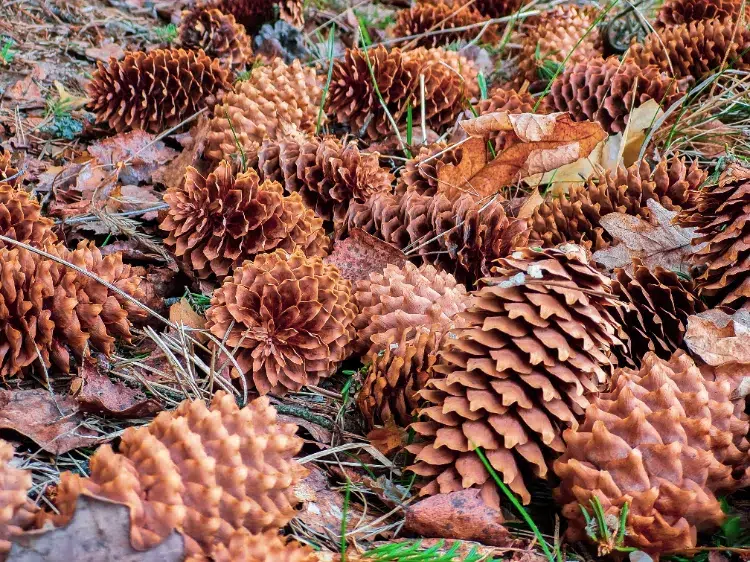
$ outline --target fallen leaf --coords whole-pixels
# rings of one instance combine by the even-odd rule
[[[35,442],[39,447],[55,455],[59,455],[76,448],[100,444],[110,440],[82,425],[83,419],[76,401],[71,396],[53,395],[48,391],[43,389],[21,390],[0,390],[0,429],[7,429],[15,431]]]
[[[117,60],[124,58],[125,52],[121,45],[111,42],[101,44],[97,47],[90,47],[84,50],[86,57],[95,61],[108,62],[111,57]]]
[[[197,330],[204,330],[206,323],[205,318],[194,311],[188,300],[183,297],[169,308],[169,320],[176,325],[180,325]],[[203,342],[207,341],[207,335],[196,332],[192,333],[198,340]]]
[[[403,428],[399,427],[392,421],[384,427],[374,429],[367,434],[367,438],[370,442],[377,450],[386,455],[393,451],[401,449],[406,445],[408,434]]]
[[[152,180],[157,183],[160,183],[166,186],[175,188],[180,187],[183,181],[187,167],[191,166],[197,167],[205,149],[209,128],[209,120],[205,115],[201,115],[195,125],[184,135],[179,139],[184,149],[180,154],[169,163],[158,168],[152,175]]]
[[[677,212],[667,210],[655,200],[649,200],[647,204],[653,219],[652,223],[637,216],[620,213],[610,213],[601,218],[600,223],[615,241],[611,247],[593,253],[593,259],[610,271],[619,267],[632,268],[632,260],[636,258],[641,259],[650,269],[659,266],[676,271],[687,272],[689,268],[688,260],[690,255],[703,246],[691,246],[691,241],[694,237],[695,228],[682,228],[671,223]]]
[[[110,169],[119,168],[119,182],[136,185],[151,182],[153,173],[173,160],[178,153],[165,145],[163,141],[157,140],[155,136],[142,130],[136,130],[125,133],[121,133],[94,143],[88,149],[89,153],[101,163]]]
[[[326,445],[331,443],[332,432],[318,424],[298,416],[292,415],[279,414],[278,419],[279,423],[291,423],[305,429],[317,443]]]
[[[637,161],[642,147],[648,132],[654,124],[665,113],[656,99],[651,99],[633,110],[630,115],[623,136],[622,146],[619,157],[615,164],[621,164],[626,167],[630,166]]]
[[[718,366],[729,362],[750,363],[750,310],[739,310],[730,315],[720,309],[713,309],[689,317],[687,330],[684,337],[684,341],[690,351],[706,363],[713,366]]]
[[[154,399],[150,399],[142,392],[126,386],[120,382],[114,382],[104,373],[99,370],[101,362],[92,357],[87,357],[79,370],[78,377],[71,384],[75,398],[79,405],[81,410],[94,413],[123,419],[149,417],[154,415],[163,409],[161,403]]]
[[[400,267],[405,264],[406,258],[403,252],[397,248],[359,229],[353,229],[347,239],[335,241],[333,252],[323,260],[327,263],[336,265],[341,272],[342,277],[351,281],[355,281],[369,278],[370,273],[381,273],[387,265],[392,264]]]
[[[480,496],[480,489],[468,489],[446,494],[437,494],[407,507],[404,527],[409,531],[421,536],[436,538],[447,538],[463,540],[474,540],[493,546],[503,546],[512,540],[506,528],[501,524],[504,520],[501,512],[487,505]]]
[[[79,109],[85,106],[88,102],[88,98],[84,96],[77,96],[68,92],[62,83],[56,80],[55,79],[54,85],[58,95],[58,102],[62,108],[63,108],[67,111],[71,111]]]
[[[534,190],[528,195],[515,216],[519,219],[527,219],[532,216],[534,212],[544,201],[544,199],[541,195],[538,188],[534,188]]]
[[[166,539],[150,550],[138,551],[133,548],[130,541],[130,509],[125,505],[94,497],[80,496],[77,500],[75,511],[71,521],[64,527],[27,532],[13,538],[8,562],[53,562],[63,560],[82,562],[99,562],[103,560],[116,560],[120,562],[179,562],[185,559],[185,550],[184,539],[176,532],[172,532]]]

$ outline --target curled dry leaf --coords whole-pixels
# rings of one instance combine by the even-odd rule
[[[335,242],[333,252],[322,261],[338,267],[343,277],[353,282],[369,278],[370,273],[380,273],[390,264],[402,267],[406,261],[404,253],[397,248],[365,232],[361,229],[355,228],[350,233],[349,238]]]
[[[201,115],[197,123],[186,133],[180,136],[179,140],[183,147],[182,152],[175,158],[171,162],[155,171],[153,175],[153,181],[164,185],[170,188],[176,188],[180,186],[185,176],[186,171],[188,167],[197,167],[206,146],[210,123],[206,115]]]
[[[688,325],[684,340],[689,350],[707,364],[716,367],[729,362],[746,363],[750,364],[750,310],[739,310],[730,315],[718,309],[714,309],[688,317]]]
[[[151,182],[152,174],[174,159],[178,153],[165,145],[163,141],[157,140],[156,136],[141,130],[135,130],[130,132],[121,133],[94,143],[88,148],[90,154],[109,170],[119,167],[119,182],[135,185]]]

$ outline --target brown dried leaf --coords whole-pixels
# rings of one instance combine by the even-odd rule
[[[157,141],[155,135],[141,130],[136,130],[125,133],[121,133],[94,143],[88,149],[89,153],[109,169],[119,168],[119,180],[124,184],[136,185],[150,182],[153,173],[173,160],[179,154],[174,150],[169,148],[161,141]]]
[[[97,47],[90,47],[84,50],[86,57],[95,61],[101,61],[107,63],[111,57],[120,60],[125,56],[125,50],[119,44],[112,42],[103,42]]]
[[[684,341],[690,351],[706,363],[715,367],[729,362],[744,363],[750,364],[750,310],[739,310],[730,315],[718,309],[714,309],[688,317],[688,325]]]
[[[77,501],[75,512],[69,524],[65,527],[28,532],[14,538],[9,557],[7,562],[50,562],[64,560],[74,560],[78,562],[99,562],[103,560],[116,560],[120,562],[178,562],[185,559],[185,551],[184,540],[177,532],[173,532],[157,546],[145,552],[135,550],[130,544],[130,509],[125,505],[98,498],[80,496]]]
[[[407,261],[403,252],[397,248],[359,229],[353,229],[348,239],[335,241],[333,252],[325,258],[324,262],[332,264],[338,267],[343,277],[353,282],[359,280],[368,279],[370,273],[381,273],[387,265],[391,264],[401,267]]]
[[[402,449],[407,443],[408,434],[403,428],[399,427],[390,419],[386,426],[374,429],[367,434],[367,438],[370,442],[377,450],[386,455],[393,451]]]
[[[164,185],[171,188],[176,188],[180,186],[185,176],[186,169],[190,166],[198,167],[199,161],[205,149],[209,127],[209,119],[203,114],[197,122],[183,137],[179,139],[184,149],[181,153],[168,164],[159,168],[152,176],[153,181]]]
[[[71,396],[53,395],[48,391],[39,388],[31,390],[0,390],[0,429],[9,429],[17,432],[34,441],[39,447],[53,454],[59,455],[76,448],[103,443],[110,440],[81,425],[84,417],[80,414],[78,404]]]
[[[466,540],[474,540],[493,546],[506,546],[512,540],[506,528],[501,524],[504,520],[501,512],[487,505],[481,497],[479,489],[467,489],[447,494],[437,494],[410,506],[406,510],[405,528],[413,533],[427,537]]]
[[[532,216],[535,210],[544,202],[544,198],[540,194],[538,187],[535,187],[533,191],[528,195],[518,211],[517,218],[522,219],[527,219]]]

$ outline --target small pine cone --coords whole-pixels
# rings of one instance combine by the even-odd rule
[[[454,149],[446,147],[442,142],[433,145],[420,147],[418,154],[414,157],[407,160],[400,177],[396,190],[396,195],[402,197],[407,194],[415,193],[420,196],[433,196],[437,194],[439,185],[438,178],[442,168],[447,165],[457,166],[462,158],[462,151],[460,146]]]
[[[695,198],[695,194],[707,177],[707,173],[694,162],[688,169],[682,159],[675,158],[668,161],[662,160],[653,170],[644,159],[626,169],[619,167],[616,174],[609,172],[598,177],[596,183],[590,180],[587,186],[572,187],[566,197],[549,198],[536,209],[530,219],[531,241],[540,243],[546,247],[553,247],[566,241],[582,245],[593,252],[610,246],[611,238],[600,225],[600,218],[608,213],[618,212],[650,219],[650,211],[647,205],[648,199],[653,199],[669,210],[679,210],[684,206],[690,205]]]
[[[601,55],[601,39],[598,29],[588,30],[597,18],[598,10],[592,7],[582,8],[574,4],[561,4],[533,19],[533,23],[528,25],[521,39],[521,52],[518,65],[519,71],[519,83],[527,80],[533,84],[540,79],[538,68],[547,61],[562,63],[567,60],[572,63],[589,60]]]
[[[196,50],[202,49],[210,57],[218,59],[229,68],[235,70],[242,69],[251,62],[252,54],[250,39],[246,32],[244,27],[236,23],[234,16],[206,6],[199,6],[183,14],[179,30],[179,42],[184,48]]]
[[[204,107],[213,105],[222,93],[231,89],[227,70],[223,69],[217,60],[209,57],[202,51],[188,51],[181,49],[157,50],[147,52],[131,52],[121,61],[111,58],[108,66],[98,61],[97,69],[86,88],[91,100],[89,107],[96,115],[97,123],[106,123],[117,132],[133,129],[140,129],[157,133],[177,125]]]
[[[743,71],[750,69],[750,30],[746,27],[737,27],[735,18],[723,20],[692,21],[686,24],[668,27],[647,36],[642,45],[633,45],[629,51],[629,59],[639,66],[656,65],[662,72],[669,73],[679,79],[689,77],[699,78],[709,73],[714,73],[726,65],[734,70]]]
[[[402,268],[392,265],[387,265],[382,274],[372,273],[369,279],[357,281],[355,298],[359,312],[353,323],[357,333],[356,349],[361,353],[376,353],[384,348],[370,339],[391,334],[394,342],[401,340],[401,333],[411,328],[430,326],[437,332],[444,333],[453,328],[453,318],[468,307],[469,299],[465,287],[459,284],[451,274],[438,270],[430,265],[416,266],[408,261]]]
[[[15,187],[9,182],[0,182],[0,234],[35,247],[40,248],[57,241],[57,237],[53,231],[54,221],[41,215],[41,207],[38,201],[20,186]],[[15,170],[7,169],[11,172],[7,177],[15,174]],[[5,246],[4,242],[0,242],[0,246]]]
[[[278,140],[295,130],[312,133],[315,129],[323,91],[318,82],[314,68],[302,66],[299,59],[287,66],[281,58],[275,58],[270,65],[255,68],[248,79],[239,83],[233,91],[226,94],[222,104],[215,107],[207,143],[206,156],[215,160],[230,159],[238,160],[241,148],[246,153],[248,161],[252,161],[264,139]]]
[[[618,370],[613,379],[613,390],[596,398],[586,412],[585,421],[578,429],[568,429],[564,435],[567,446],[564,456],[554,463],[554,470],[562,481],[556,495],[569,522],[568,535],[573,541],[586,539],[586,524],[581,509],[595,497],[599,499],[607,517],[618,519],[625,503],[629,504],[625,544],[655,554],[675,549],[682,550],[696,546],[696,530],[707,530],[720,524],[725,517],[713,492],[733,487],[732,468],[747,462],[747,444],[742,437],[748,428],[747,421],[734,417],[727,384],[707,382],[689,357],[679,350],[668,362],[652,354],[646,355],[640,372],[624,369]],[[739,434],[744,451],[733,444]]]
[[[34,503],[28,497],[28,493],[32,486],[32,473],[27,470],[22,470],[14,467],[11,463],[13,459],[13,447],[7,442],[0,440],[0,559],[4,560],[11,548],[11,538],[22,533],[24,529],[32,525],[35,513],[38,509]]]
[[[467,325],[453,331],[425,389],[419,394],[430,403],[419,411],[422,421],[411,426],[424,441],[408,448],[417,455],[411,471],[431,479],[420,494],[448,493],[474,487],[480,487],[482,496],[490,505],[499,505],[496,486],[472,447],[482,446],[491,464],[507,485],[527,503],[531,500],[522,475],[532,472],[545,479],[551,454],[564,452],[560,426],[575,425],[589,404],[589,399],[612,372],[612,352],[621,345],[620,328],[613,315],[618,305],[611,291],[611,281],[588,263],[582,248],[570,245],[538,252],[529,248],[518,249],[510,257],[498,260],[494,277],[484,280],[486,287],[474,292],[472,306],[459,316]]]
[[[674,351],[682,347],[688,317],[706,310],[706,306],[694,295],[694,282],[681,279],[675,272],[659,267],[651,270],[639,260],[635,260],[633,274],[624,269],[615,269],[616,280],[613,284],[613,292],[629,307],[620,309],[620,322],[629,337],[628,358],[639,366],[646,352],[653,352],[663,359],[669,359]]]
[[[655,26],[659,28],[689,23],[694,21],[732,18],[735,22],[739,17],[741,13],[742,0],[666,0],[659,9]]]
[[[477,27],[461,31],[446,33],[431,34],[430,32],[462,27],[479,24],[489,19],[471,6],[456,4],[442,0],[435,2],[419,2],[412,7],[398,12],[396,23],[392,31],[393,37],[405,37],[415,35],[422,36],[414,40],[416,47],[436,47],[458,42],[467,42],[473,40],[482,28]],[[481,41],[485,43],[494,43],[498,41],[497,26],[489,26],[486,31],[482,34]]]
[[[445,334],[444,326],[429,326],[420,325],[399,331],[392,330],[372,336],[373,347],[379,350],[367,356],[366,361],[370,366],[357,399],[359,407],[370,429],[377,425],[385,425],[391,423],[404,427],[412,422],[413,414],[419,403],[418,394],[432,374],[431,370],[437,359],[438,353]]]
[[[207,328],[230,349],[237,348],[236,359],[251,387],[261,394],[282,394],[288,391],[299,391],[304,385],[315,384],[334,373],[339,363],[346,358],[348,347],[356,335],[353,324],[356,309],[349,281],[341,278],[338,268],[322,262],[321,258],[308,258],[299,251],[291,255],[282,249],[271,253],[258,255],[253,262],[247,261],[215,291],[206,315],[208,320]],[[239,372],[233,371],[233,376],[240,376]]]
[[[698,294],[710,304],[727,306],[737,310],[747,307],[750,302],[750,249],[748,242],[750,235],[750,169],[732,166],[721,177],[717,186],[709,188],[704,191],[695,190],[696,204],[682,212],[677,219],[680,225],[686,227],[697,227],[697,237],[691,241],[695,245],[706,243],[706,245],[691,255],[691,263],[697,271],[696,281]]]
[[[208,406],[201,400],[186,400],[174,411],[160,413],[149,425],[125,429],[117,454],[108,444],[100,447],[90,459],[90,475],[87,479],[66,471],[62,476],[57,502],[64,521],[72,516],[77,497],[82,494],[105,498],[129,505],[131,512],[131,544],[138,550],[146,550],[161,542],[175,529],[184,536],[186,554],[196,556],[232,548],[232,539],[242,530],[255,534],[277,529],[288,523],[294,515],[294,487],[307,471],[293,459],[302,446],[302,440],[295,436],[296,425],[278,423],[276,411],[266,398],[259,398],[240,409],[231,395],[219,390]]]
[[[303,204],[299,194],[284,197],[282,186],[276,182],[266,181],[262,183],[254,170],[234,175],[228,162],[223,160],[214,171],[205,178],[193,167],[188,168],[185,180],[179,187],[169,188],[163,198],[169,207],[160,226],[168,235],[164,242],[202,279],[214,275],[220,279],[247,259],[252,259],[255,255],[280,248],[292,253],[297,247],[311,257],[328,255],[329,241],[323,229],[322,220]]]
[[[615,57],[604,59],[599,57],[569,65],[553,83],[549,94],[544,99],[550,111],[570,112],[576,121],[592,120],[599,122],[610,135],[624,131],[631,110],[652,99],[664,107],[669,107],[679,95],[678,85],[674,79],[654,65],[639,65],[632,62],[621,62]]]
[[[261,177],[281,182],[288,192],[300,194],[304,203],[320,217],[338,224],[342,223],[351,202],[363,203],[376,193],[390,191],[393,177],[388,168],[380,166],[378,153],[362,153],[353,142],[346,144],[333,137],[297,137],[279,141],[265,140],[258,154],[258,167]]]
[[[315,562],[319,560],[310,547],[291,541],[286,541],[274,529],[261,534],[252,534],[244,528],[234,532],[226,543],[221,543],[215,546],[211,554],[211,559],[215,562]]]

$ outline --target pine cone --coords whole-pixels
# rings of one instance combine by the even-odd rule
[[[635,260],[633,274],[624,269],[615,269],[616,280],[613,284],[613,292],[630,307],[620,309],[620,322],[629,337],[629,358],[639,366],[646,352],[654,352],[663,359],[669,359],[674,351],[682,347],[688,317],[706,310],[706,306],[694,295],[694,282],[681,279],[675,272],[659,267],[651,270],[639,260]]]
[[[596,178],[597,184],[590,180],[587,186],[572,187],[567,196],[550,197],[535,210],[530,220],[531,233],[530,240],[551,248],[566,241],[580,244],[593,251],[608,247],[612,239],[600,225],[600,218],[608,213],[618,212],[633,215],[649,220],[651,215],[646,201],[653,199],[669,210],[678,210],[695,200],[695,194],[707,177],[707,173],[694,162],[688,169],[682,159],[674,158],[668,161],[662,160],[653,170],[644,159],[626,169],[620,167],[616,174],[608,172]]]
[[[319,560],[309,546],[303,546],[291,541],[287,542],[274,529],[261,534],[251,534],[244,528],[234,532],[226,543],[221,543],[215,546],[211,554],[211,559],[217,562],[315,562]]]
[[[656,101],[663,107],[669,107],[679,95],[677,82],[654,65],[641,65],[630,62],[621,63],[615,56],[605,59],[599,57],[576,63],[566,68],[553,83],[550,92],[545,98],[548,110],[570,112],[576,121],[591,120],[598,121],[609,134],[615,134],[624,131],[631,110],[652,99]]]
[[[33,523],[34,515],[38,508],[28,497],[27,495],[32,486],[32,475],[30,471],[16,468],[11,464],[13,457],[13,447],[7,442],[0,440],[0,507],[0,559],[5,560],[5,556],[9,553],[11,546],[10,538],[19,534],[27,527]]]
[[[231,69],[240,70],[251,63],[252,53],[250,38],[247,34],[244,27],[236,23],[234,16],[206,6],[200,6],[184,13],[182,19],[179,30],[179,40],[181,45],[187,49],[204,50],[207,56],[218,59],[226,66]]]
[[[554,463],[554,470],[562,481],[556,495],[569,522],[568,535],[573,540],[584,540],[586,524],[580,506],[590,506],[591,498],[598,497],[607,516],[619,517],[621,508],[627,502],[629,506],[625,543],[650,553],[687,549],[696,546],[696,530],[707,530],[720,524],[724,518],[720,505],[713,492],[734,485],[731,472],[736,463],[747,462],[747,443],[743,437],[748,428],[747,420],[740,420],[734,416],[726,385],[706,381],[690,358],[682,352],[677,352],[668,362],[648,353],[639,372],[623,369],[614,374],[612,393],[600,395],[588,409],[582,427],[567,430],[564,435],[567,446],[564,456]],[[738,435],[745,451],[739,449],[733,444]]]
[[[346,144],[333,137],[300,137],[276,141],[264,140],[258,155],[258,166],[261,177],[281,182],[288,192],[299,193],[307,206],[314,210],[319,217],[340,224],[345,217],[351,201],[363,203],[376,193],[390,191],[393,177],[388,168],[380,166],[378,153],[361,153],[354,142]]]
[[[629,59],[639,66],[655,65],[662,71],[678,78],[692,77],[699,78],[709,73],[714,73],[725,66],[739,71],[750,70],[750,30],[746,27],[737,27],[735,18],[723,20],[692,21],[686,24],[668,27],[647,36],[642,45],[633,45],[629,51]]]
[[[742,0],[666,0],[660,7],[655,25],[658,28],[689,23],[694,21],[731,18],[735,20],[739,18],[741,11]]]
[[[523,4],[528,3],[528,0],[476,0],[473,5],[481,13],[491,18],[497,18],[511,15],[519,11]]]
[[[462,151],[460,146],[456,148],[448,148],[443,142],[432,145],[420,147],[416,156],[407,160],[400,177],[396,190],[396,195],[402,197],[408,193],[415,193],[420,196],[433,196],[437,194],[439,185],[438,178],[442,168],[447,165],[457,166],[462,159]]]
[[[355,336],[353,322],[356,312],[350,281],[342,279],[336,266],[323,263],[321,259],[305,257],[299,250],[290,255],[282,249],[272,253],[258,255],[253,262],[246,262],[215,291],[206,315],[208,320],[207,328],[231,349],[237,347],[236,360],[251,386],[261,394],[282,394],[289,390],[298,391],[306,384],[315,384],[334,373],[338,365],[347,355],[347,348]]]
[[[750,235],[750,170],[736,165],[726,170],[716,186],[703,191],[694,190],[696,201],[694,206],[683,211],[677,218],[680,225],[686,227],[697,227],[698,236],[691,241],[695,245],[707,243],[704,247],[692,254],[691,262],[699,274],[696,278],[698,294],[711,304],[728,306],[737,310],[747,306],[750,300],[750,247],[747,242]]]
[[[406,248],[410,243],[408,233],[405,226],[406,222],[401,203],[403,199],[392,193],[386,192],[378,192],[363,203],[352,202],[349,207],[346,219],[346,230],[358,228],[402,249]]]
[[[225,95],[223,103],[215,108],[207,143],[206,156],[215,160],[239,158],[241,150],[245,152],[248,161],[253,161],[263,139],[279,140],[291,131],[314,132],[321,102],[322,90],[318,83],[314,68],[302,66],[298,59],[288,66],[279,58],[275,58],[270,65],[255,68],[248,79],[239,83],[234,90]]]
[[[601,55],[601,38],[597,28],[589,30],[598,16],[598,9],[591,7],[582,8],[574,4],[561,4],[533,19],[533,23],[528,26],[521,40],[521,52],[518,65],[519,71],[519,83],[527,80],[533,84],[542,78],[538,73],[539,68],[548,61],[560,64],[567,60],[571,63],[589,60]]]
[[[147,52],[131,52],[121,61],[111,58],[108,66],[98,61],[97,69],[87,87],[88,94],[91,99],[89,109],[96,114],[97,123],[105,123],[118,132],[133,129],[140,129],[157,133],[176,125],[206,106],[211,106],[223,92],[231,89],[227,71],[221,67],[218,61],[207,56],[201,51],[187,51],[182,49],[158,50]]]
[[[292,25],[300,28],[304,26],[303,0],[214,0],[210,5],[232,15],[252,33],[257,32],[264,23],[272,22],[275,18],[275,9],[279,10],[279,18],[286,21]]]
[[[176,529],[184,536],[187,555],[206,555],[214,551],[231,550],[241,530],[255,534],[285,526],[294,515],[294,487],[307,471],[292,459],[301,447],[303,441],[295,436],[296,425],[278,423],[276,411],[266,398],[258,398],[240,410],[231,395],[219,390],[208,408],[203,401],[186,400],[174,411],[160,413],[149,425],[125,429],[117,454],[109,445],[102,445],[90,459],[90,476],[86,478],[67,472],[62,475],[58,496],[58,507],[62,514],[58,521],[71,518],[78,495],[83,494],[106,498],[129,505],[131,512],[131,542],[137,550],[152,548]]]
[[[0,146],[0,185],[4,184],[14,186],[18,184],[19,180],[17,176],[19,171],[18,169],[14,167],[11,161],[11,153],[4,151]],[[14,178],[9,180],[8,178]]]
[[[527,248],[516,250],[510,257],[498,260],[494,277],[485,280],[486,286],[473,294],[472,306],[459,316],[468,326],[454,330],[422,397],[431,403],[419,411],[422,421],[411,426],[424,441],[408,448],[418,455],[411,471],[431,479],[420,494],[447,493],[480,486],[483,499],[493,506],[500,504],[495,485],[472,446],[482,446],[491,464],[509,487],[527,503],[531,500],[522,475],[531,471],[545,479],[550,455],[564,451],[560,426],[575,424],[589,404],[589,399],[612,371],[612,351],[622,345],[619,326],[613,315],[617,307],[610,280],[589,264],[581,247],[571,246],[538,251]]]
[[[41,207],[38,201],[21,187],[15,187],[9,182],[0,182],[0,234],[18,241],[40,248],[57,241],[57,237],[53,231],[54,221],[41,215]],[[12,173],[4,177],[10,177],[16,173],[13,169],[5,168]],[[5,242],[0,242],[0,246],[5,246]]]
[[[298,248],[311,257],[327,255],[330,243],[322,227],[322,220],[304,205],[299,194],[284,196],[280,183],[269,181],[261,183],[255,170],[234,175],[228,162],[222,161],[216,169],[205,178],[193,167],[188,168],[185,180],[181,186],[167,189],[164,199],[170,206],[159,228],[169,233],[164,242],[202,279],[214,275],[221,278],[244,261],[260,253],[272,251],[278,248],[291,252]]]
[[[415,35],[422,36],[413,40],[413,44],[419,47],[436,47],[458,42],[467,42],[476,38],[482,27],[478,26],[467,30],[445,33],[431,34],[431,32],[480,24],[488,19],[473,7],[439,0],[435,3],[427,2],[419,2],[410,8],[401,10],[397,13],[397,21],[392,31],[393,37],[405,37]],[[489,26],[482,35],[481,42],[488,43],[495,43],[500,40],[497,31],[497,26]]]

